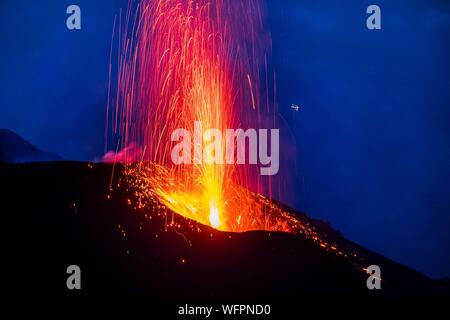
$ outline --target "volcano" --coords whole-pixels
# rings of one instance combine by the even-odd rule
[[[139,208],[132,199],[133,191],[122,180],[124,168],[118,164],[100,164],[69,162],[47,162],[24,164],[0,164],[2,228],[1,236],[2,250],[1,272],[4,276],[1,289],[3,299],[54,299],[64,301],[106,299],[142,299],[156,301],[219,301],[245,299],[269,301],[295,301],[314,298],[363,299],[449,298],[448,284],[431,279],[420,273],[394,262],[345,239],[328,225],[286,207],[283,208],[327,241],[335,243],[345,252],[351,252],[355,255],[340,255],[319,245],[311,239],[301,235],[282,232],[253,231],[240,233],[219,231],[173,213],[157,215],[163,205],[157,201],[144,208]],[[360,268],[375,264],[381,267],[382,279],[382,290],[368,290],[366,284],[367,274]],[[69,265],[77,265],[81,268],[82,290],[68,290],[66,286],[66,270]]]

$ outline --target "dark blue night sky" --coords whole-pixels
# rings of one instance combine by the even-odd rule
[[[269,0],[268,18],[273,38],[273,64],[277,74],[277,89],[280,113],[290,127],[296,142],[296,198],[289,204],[313,217],[327,220],[348,238],[364,246],[434,277],[450,276],[450,24],[450,2],[440,0],[398,1]],[[57,153],[67,159],[90,160],[102,155],[108,80],[109,53],[114,17],[127,4],[127,0],[26,1],[0,1],[0,128],[11,129],[42,149]],[[375,3],[382,8],[382,31],[368,31],[365,25],[366,7]],[[78,4],[82,11],[82,31],[68,31],[65,25],[66,9],[69,4]],[[297,113],[289,107],[297,103],[301,108]]]

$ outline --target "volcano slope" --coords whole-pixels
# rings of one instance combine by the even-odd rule
[[[131,191],[122,184],[120,178],[123,167],[115,165],[113,176],[113,165],[67,162],[27,164],[0,164],[1,226],[1,239],[2,249],[1,270],[3,277],[1,289],[3,299],[58,299],[63,301],[124,298],[129,299],[151,299],[155,301],[218,301],[246,299],[267,301],[313,299],[317,298],[390,299],[423,298],[429,299],[449,297],[447,284],[429,279],[420,273],[396,263],[344,239],[329,227],[302,214],[289,209],[291,213],[346,250],[357,253],[357,258],[347,258],[325,250],[309,239],[293,234],[259,231],[240,233],[220,232],[173,214],[166,216],[155,215],[158,203],[153,208],[135,209],[130,198]],[[380,266],[383,280],[381,290],[368,290],[366,284],[368,275],[360,268],[373,264]],[[67,275],[66,270],[69,265],[78,265],[81,269],[82,290],[68,290],[66,286]],[[168,227],[167,219],[174,219],[179,228]]]

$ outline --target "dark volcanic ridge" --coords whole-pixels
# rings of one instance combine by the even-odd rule
[[[25,140],[17,134],[9,130],[5,129],[0,129],[0,162],[11,163],[27,163],[34,162],[55,161],[59,161],[63,160],[61,157],[53,153],[46,152],[39,149],[30,143]]]
[[[64,299],[132,298],[161,300],[206,300],[239,299],[292,300],[318,298],[384,299],[397,298],[449,298],[448,283],[430,279],[422,274],[363,248],[345,239],[327,225],[287,208],[303,222],[313,225],[321,235],[331,238],[349,251],[357,251],[359,265],[380,265],[383,280],[381,290],[368,290],[366,284],[367,274],[360,270],[353,260],[322,249],[314,242],[298,235],[260,231],[240,233],[221,232],[186,219],[176,214],[158,215],[158,203],[153,208],[139,209],[133,207],[132,192],[120,181],[122,167],[117,164],[112,178],[113,166],[104,164],[56,162],[28,164],[0,164],[2,207],[2,258],[1,271],[4,276],[2,287],[2,298],[47,298]],[[66,268],[71,264],[79,265],[82,271],[82,291],[69,291],[66,287]],[[176,228],[170,227],[170,223],[181,226]]]

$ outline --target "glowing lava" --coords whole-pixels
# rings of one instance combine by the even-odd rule
[[[108,105],[108,120],[107,135],[112,138],[115,150],[121,150],[120,161],[131,163],[128,172],[142,192],[153,195],[168,208],[188,218],[224,231],[243,231],[256,229],[290,231],[286,223],[280,223],[281,216],[274,220],[268,217],[263,205],[255,203],[252,191],[258,194],[265,192],[270,194],[272,189],[269,178],[263,181],[257,165],[226,165],[199,161],[189,165],[174,165],[170,157],[172,148],[171,135],[174,130],[181,128],[194,132],[195,123],[201,123],[203,128],[245,128],[258,126],[261,114],[271,111],[271,93],[267,68],[267,53],[270,48],[270,38],[264,27],[260,0],[140,0],[136,7],[131,3],[121,24],[124,26],[119,35],[119,63],[117,71],[117,83],[111,81],[111,87],[117,94]],[[197,148],[201,153],[193,156],[199,158],[207,152],[203,144]]]

